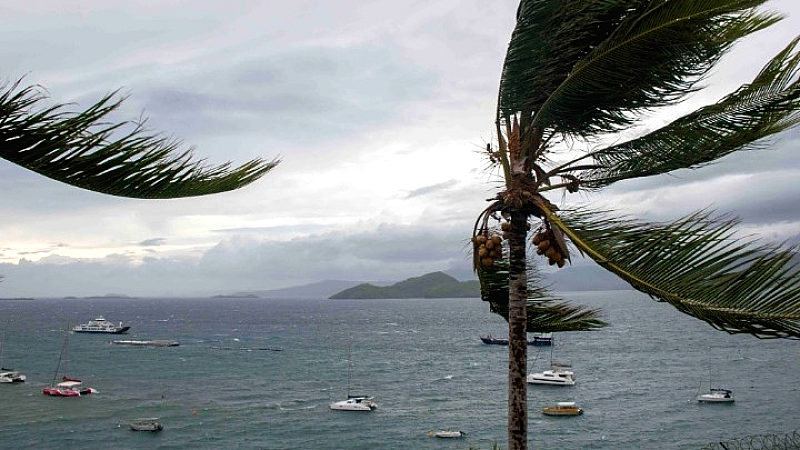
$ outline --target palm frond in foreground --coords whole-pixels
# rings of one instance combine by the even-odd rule
[[[35,87],[19,88],[19,82],[0,87],[0,157],[42,175],[80,188],[116,196],[138,198],[176,198],[205,195],[234,190],[254,182],[276,166],[279,160],[254,159],[235,168],[228,162],[212,168],[192,159],[192,149],[179,151],[180,143],[147,131],[141,123],[106,123],[107,117],[120,106],[125,98],[115,98],[115,94],[109,94],[86,110],[78,113],[68,112],[63,104],[38,109],[46,97]]]

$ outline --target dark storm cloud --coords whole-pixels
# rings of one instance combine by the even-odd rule
[[[406,196],[406,198],[411,198],[436,193],[447,190],[459,184],[458,180],[449,180],[444,182],[415,189],[409,192]]]
[[[320,47],[291,53],[272,54],[240,63],[205,69],[201,76],[190,76],[154,87],[136,88],[136,98],[152,121],[163,122],[168,118],[175,135],[204,134],[257,131],[271,139],[296,142],[317,142],[344,136],[356,130],[402,119],[403,111],[416,101],[427,99],[434,94],[437,83],[437,75],[405,59],[400,51],[391,44],[375,44],[346,49]]]
[[[139,242],[138,245],[144,247],[160,246],[165,244],[166,243],[166,239],[162,238],[152,238]]]

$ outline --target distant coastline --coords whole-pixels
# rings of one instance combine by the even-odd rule
[[[451,276],[439,271],[412,278],[384,287],[376,286],[369,283],[363,283],[339,292],[329,297],[331,299],[392,299],[415,298],[480,298],[480,286],[477,280],[459,281]]]

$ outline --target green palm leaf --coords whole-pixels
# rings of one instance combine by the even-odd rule
[[[734,238],[737,220],[711,216],[706,212],[696,213],[671,224],[639,223],[623,219],[608,218],[605,214],[577,209],[557,215],[551,211],[544,212],[551,224],[561,229],[582,252],[635,288],[661,301],[667,302],[683,312],[707,322],[716,328],[731,333],[747,333],[763,338],[800,338],[800,304],[796,300],[800,295],[800,274],[797,270],[796,248],[783,249]]]
[[[113,124],[104,121],[108,115],[118,109],[124,98],[114,99],[114,93],[108,95],[80,114],[67,112],[63,104],[37,110],[37,106],[46,98],[34,87],[19,88],[18,82],[0,89],[0,157],[45,176],[80,188],[117,196],[139,198],[175,198],[204,195],[237,189],[254,182],[277,165],[279,160],[265,161],[258,158],[233,168],[229,162],[213,167],[204,166],[203,161],[192,161],[192,149],[177,153],[181,143],[145,131],[143,125],[126,122]]]
[[[738,150],[758,148],[758,140],[782,131],[800,123],[800,78],[797,71],[800,66],[800,53],[794,51],[800,39],[797,38],[772,60],[750,84],[744,85],[717,103],[700,109],[640,138],[589,154],[600,168],[588,172],[581,177],[585,186],[599,188],[620,180],[663,173],[684,168],[696,168]]]
[[[511,41],[501,83],[498,110],[500,116],[507,117],[520,111],[533,113],[532,127],[554,129],[567,134],[586,135],[617,130],[633,123],[636,119],[629,112],[673,103],[695,89],[695,84],[737,40],[776,22],[779,18],[774,15],[756,13],[754,9],[767,0],[567,0],[560,2],[528,0],[521,3],[518,15],[518,24]],[[531,64],[529,60],[555,58],[554,62]]]
[[[541,277],[532,262],[528,265],[527,278],[528,282],[527,321],[527,332],[589,331],[604,327],[606,323],[599,319],[600,311],[596,309],[589,309],[579,306],[573,306],[552,295],[548,289],[542,286]],[[489,302],[491,311],[500,315],[508,321],[509,278],[507,261],[501,260],[488,267],[481,267],[477,270],[481,288],[481,296],[483,300]]]

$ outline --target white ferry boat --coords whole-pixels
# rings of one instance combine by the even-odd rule
[[[131,328],[128,326],[123,326],[121,322],[117,325],[107,320],[102,316],[99,316],[85,324],[76,325],[72,329],[74,332],[91,333],[124,334]]]

